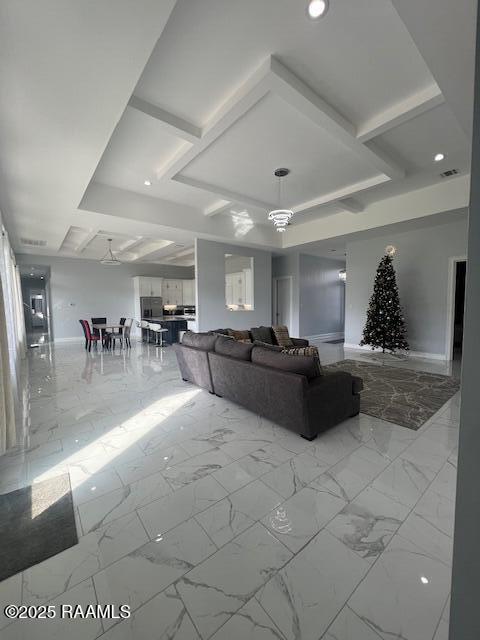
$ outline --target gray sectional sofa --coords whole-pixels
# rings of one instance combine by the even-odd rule
[[[314,356],[288,355],[277,347],[239,342],[226,336],[186,332],[181,343],[174,345],[182,378],[219,396],[224,397],[287,428],[296,432],[311,441],[321,432],[360,412],[360,392],[363,387],[362,380],[346,372],[323,372]]]

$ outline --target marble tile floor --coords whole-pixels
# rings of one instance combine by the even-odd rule
[[[23,444],[0,458],[0,492],[6,492],[66,471],[70,475],[79,535],[78,545],[0,583],[0,601],[5,604],[128,604],[133,612],[130,620],[12,621],[0,616],[1,640],[59,639],[104,640],[321,640],[443,640],[447,639],[459,412],[458,393],[417,432],[361,414],[310,442],[242,408],[181,381],[172,350],[137,344],[128,352],[86,354],[80,344],[55,346],[47,343],[29,352],[23,395],[28,398]],[[366,356],[362,352],[344,352],[343,345],[319,345],[323,362]],[[441,373],[441,362],[398,361],[396,366],[415,367]]]

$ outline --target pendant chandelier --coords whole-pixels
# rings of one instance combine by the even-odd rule
[[[114,266],[119,265],[121,264],[120,260],[117,259],[112,252],[111,246],[112,240],[110,237],[107,241],[108,241],[108,249],[106,253],[102,259],[100,260],[101,264],[110,266]]]
[[[281,208],[282,196],[282,178],[286,177],[290,172],[290,170],[285,168],[280,168],[275,170],[274,174],[278,179],[278,208],[271,211],[268,215],[268,219],[273,222],[277,231],[281,233],[285,232],[290,220],[293,216],[293,211],[288,209]]]

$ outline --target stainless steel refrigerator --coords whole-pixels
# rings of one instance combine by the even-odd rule
[[[156,318],[163,316],[163,301],[162,297],[140,297],[141,319]]]

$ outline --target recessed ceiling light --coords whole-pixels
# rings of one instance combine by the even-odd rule
[[[429,579],[427,577],[423,576],[422,575],[420,579],[423,584],[427,584],[429,583]]]
[[[444,160],[445,156],[443,153],[438,153],[434,156],[434,160],[435,162],[439,162],[443,160]]]
[[[148,179],[144,181],[144,185],[147,186],[151,186],[151,184],[152,184],[150,180],[148,180]]]
[[[310,19],[315,20],[321,18],[325,15],[328,10],[329,6],[329,0],[309,0],[307,7],[307,13]]]

